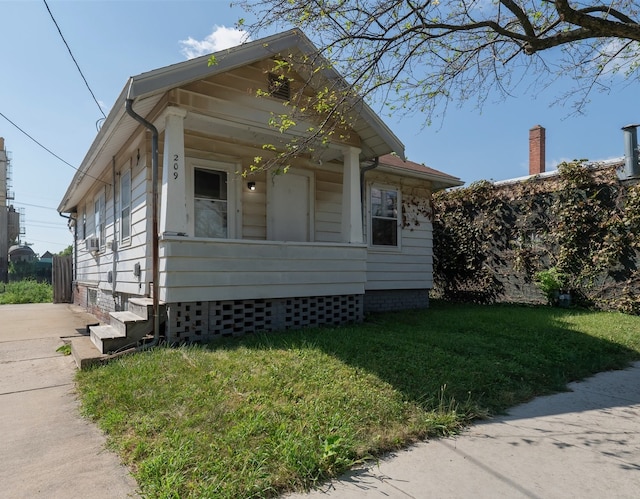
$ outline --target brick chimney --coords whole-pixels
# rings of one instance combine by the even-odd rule
[[[545,128],[539,125],[537,125],[529,130],[529,175],[536,175],[545,172]]]

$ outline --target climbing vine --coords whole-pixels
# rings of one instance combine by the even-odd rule
[[[544,178],[534,177],[524,182],[496,185],[486,181],[475,183],[466,188],[438,193],[433,198],[434,256],[434,283],[438,294],[447,299],[482,302],[514,301],[514,296],[526,292],[544,302],[544,295],[536,290],[535,277],[537,273],[553,269],[562,275],[564,286],[578,302],[603,308],[613,308],[632,313],[640,313],[637,296],[640,292],[640,275],[637,266],[640,261],[640,184],[626,185],[618,181],[614,167],[588,167],[583,160],[560,164],[558,175]]]

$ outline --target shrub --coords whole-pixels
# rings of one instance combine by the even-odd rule
[[[564,290],[566,277],[554,267],[549,269],[535,273],[535,282],[540,289],[545,295],[549,304],[552,305],[558,302],[557,301],[561,290]]]
[[[4,284],[0,284],[0,304],[13,304],[36,303],[43,303],[52,302],[53,298],[53,290],[51,284],[39,282],[30,279]]]

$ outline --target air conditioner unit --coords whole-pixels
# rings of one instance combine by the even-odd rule
[[[85,241],[86,247],[86,251],[92,252],[94,251],[98,251],[99,249],[99,239],[97,238],[86,238]]]

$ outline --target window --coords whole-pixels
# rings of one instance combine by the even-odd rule
[[[198,168],[194,168],[194,233],[196,237],[217,238],[228,238],[228,207],[227,172]]]
[[[86,224],[86,208],[82,210],[82,212],[78,216],[78,238],[83,240],[87,237]]]
[[[399,222],[398,218],[399,208],[399,192],[395,189],[372,187],[370,191],[371,207],[371,244],[375,246],[398,246],[398,230]]]
[[[96,198],[94,206],[94,219],[95,223],[94,227],[95,231],[95,236],[99,241],[99,247],[103,247],[105,244],[104,234],[105,226],[105,199],[103,193]]]
[[[120,179],[120,241],[125,241],[131,236],[131,218],[130,214],[131,196],[131,172],[128,170],[122,173]]]

